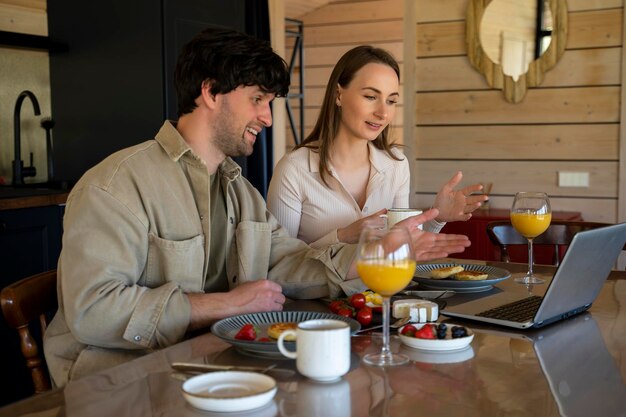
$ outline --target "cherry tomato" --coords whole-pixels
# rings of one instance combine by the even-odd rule
[[[417,331],[417,328],[414,326],[410,324],[408,324],[401,329],[401,334],[404,335],[408,336],[413,337]]]
[[[372,321],[373,315],[371,308],[370,308],[366,306],[360,309],[359,309],[356,315],[356,319],[361,325],[365,326],[369,325]]]
[[[344,317],[352,318],[353,316],[353,310],[347,307],[342,307],[344,308],[340,308],[336,313],[337,314]]]
[[[366,306],[366,298],[364,294],[360,293],[356,293],[351,296],[349,302],[351,306],[358,310]]]
[[[337,314],[340,309],[343,308],[347,307],[346,303],[342,300],[333,300],[329,305],[330,311],[336,314]]]

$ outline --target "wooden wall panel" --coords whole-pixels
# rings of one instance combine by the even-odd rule
[[[595,10],[613,8],[618,8],[623,7],[623,0],[567,0],[568,8],[569,12],[580,11]]]
[[[467,13],[467,0],[412,0],[417,2],[417,15],[414,20],[418,23],[439,22],[446,21],[465,20]],[[589,11],[623,7],[623,0],[567,0],[568,8],[569,12]]]
[[[27,1],[0,1],[0,30],[10,32],[42,36],[48,36],[47,15],[45,5],[42,9],[42,3],[35,0],[31,2]]]
[[[383,3],[379,0],[369,0],[367,1],[355,1],[330,4],[306,14],[305,18],[307,25],[317,25],[340,24],[345,23],[350,24],[356,21],[363,22],[367,21],[388,20],[400,20],[403,18],[402,14],[403,0],[388,0]]]
[[[413,0],[416,1],[416,10],[417,14],[416,19],[417,23],[437,22],[457,20],[464,20],[466,16],[467,4],[467,0],[439,0],[435,1],[429,0]]]
[[[447,179],[458,170],[462,170],[464,174],[463,183],[467,184],[489,180],[493,181],[492,193],[513,195],[516,191],[527,190],[541,190],[552,196],[575,197],[602,197],[617,198],[617,175],[618,163],[610,161],[595,162],[577,161],[532,161],[520,160],[498,161],[454,161],[454,171],[450,166],[437,161],[420,160],[418,163],[420,171],[428,175],[417,175],[416,191],[436,193]],[[590,187],[558,187],[558,171],[581,171],[588,172],[590,177]]]
[[[465,35],[465,21],[453,22],[432,23],[419,25],[417,33],[417,56],[422,57],[445,56],[466,54]]]
[[[25,8],[35,9],[46,12],[47,8],[47,0],[0,0],[0,4],[19,6]]]
[[[445,158],[451,160],[473,159],[478,160],[507,160],[511,159],[532,160],[597,160],[618,161],[619,124],[565,124],[563,125],[524,125],[432,126],[418,126],[416,134],[418,139],[417,156],[420,160]]]
[[[487,91],[419,93],[417,98],[416,121],[418,125],[482,124],[557,123],[602,123],[619,121],[619,87],[583,87],[556,89],[546,88],[529,90],[521,103],[514,104],[503,101],[501,90],[491,90]]]
[[[430,2],[418,0],[416,17],[415,80],[416,96],[414,162],[412,169],[414,204],[425,207],[431,204],[438,189],[458,168],[464,172],[463,184],[493,179],[494,185],[491,206],[509,209],[515,191],[536,189],[549,192],[554,210],[580,211],[586,220],[613,222],[618,220],[620,149],[620,106],[622,70],[623,0],[568,0],[569,11],[568,18],[569,34],[565,52],[559,64],[548,72],[542,84],[530,90],[520,104],[504,102],[501,91],[490,89],[482,77],[468,63],[465,47],[464,15],[469,0],[461,1],[447,0],[445,7],[435,10],[427,6]],[[588,172],[590,176],[590,187],[558,187],[558,171]]]
[[[544,80],[539,88],[563,86],[575,86],[586,85],[590,86],[605,85],[620,85],[620,75],[621,48],[612,47],[608,48],[570,50],[566,50],[558,64],[546,74]],[[456,90],[485,90],[490,88],[482,75],[472,67],[466,56],[454,56],[423,59],[417,59],[416,64],[415,83],[418,92]]]
[[[606,10],[590,11],[575,13],[569,13],[567,49],[620,46],[622,34],[622,9],[610,9]],[[417,28],[417,57],[422,57],[466,55],[465,34],[465,21],[447,21],[446,22],[419,24]]]
[[[622,9],[610,9],[604,10],[575,13],[569,13],[568,39],[567,44],[568,49],[596,47],[620,46],[622,42]]]
[[[305,47],[312,45],[363,44],[361,43],[378,42],[401,41],[403,38],[403,27],[395,21],[356,23],[345,23],[336,25],[322,26],[309,26],[305,24],[304,33],[304,43]]]

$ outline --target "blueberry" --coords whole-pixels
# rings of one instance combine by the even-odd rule
[[[444,329],[443,331],[439,330],[437,332],[437,338],[440,339],[445,339],[446,337],[446,330]]]
[[[444,323],[439,323],[437,327],[438,330],[445,331],[447,329],[447,325]]]
[[[452,336],[453,338],[457,338],[466,337],[467,335],[467,329],[461,326],[453,326],[451,330]]]

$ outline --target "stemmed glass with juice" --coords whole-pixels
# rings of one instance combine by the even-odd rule
[[[539,192],[518,192],[515,196],[510,215],[512,225],[521,235],[527,238],[528,242],[528,271],[526,275],[515,279],[516,282],[527,284],[536,284],[543,283],[544,280],[536,276],[533,272],[533,239],[545,232],[548,228],[551,222],[552,214],[549,199],[546,193]]]
[[[357,254],[357,261],[356,268],[363,282],[372,290],[381,295],[383,302],[383,346],[380,353],[367,354],[363,359],[365,363],[377,366],[385,366],[398,365],[408,362],[408,356],[397,354],[392,354],[389,345],[390,298],[407,286],[414,276],[416,264],[409,231],[404,227],[396,226],[388,230],[366,226],[361,233]]]

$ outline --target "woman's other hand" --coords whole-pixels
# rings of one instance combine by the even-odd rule
[[[439,214],[435,220],[439,222],[465,221],[472,217],[472,212],[482,205],[482,203],[488,200],[488,196],[482,194],[472,195],[472,193],[479,191],[483,188],[481,184],[474,184],[458,190],[453,189],[461,182],[463,175],[459,170],[442,188],[437,195],[433,207],[439,209]]]
[[[419,215],[413,216],[397,223],[397,225],[407,227],[411,234],[412,243],[416,261],[428,261],[440,258],[444,258],[453,253],[459,253],[463,251],[472,244],[466,236],[453,234],[424,232],[417,227],[437,217],[439,213],[437,209],[430,209]]]

